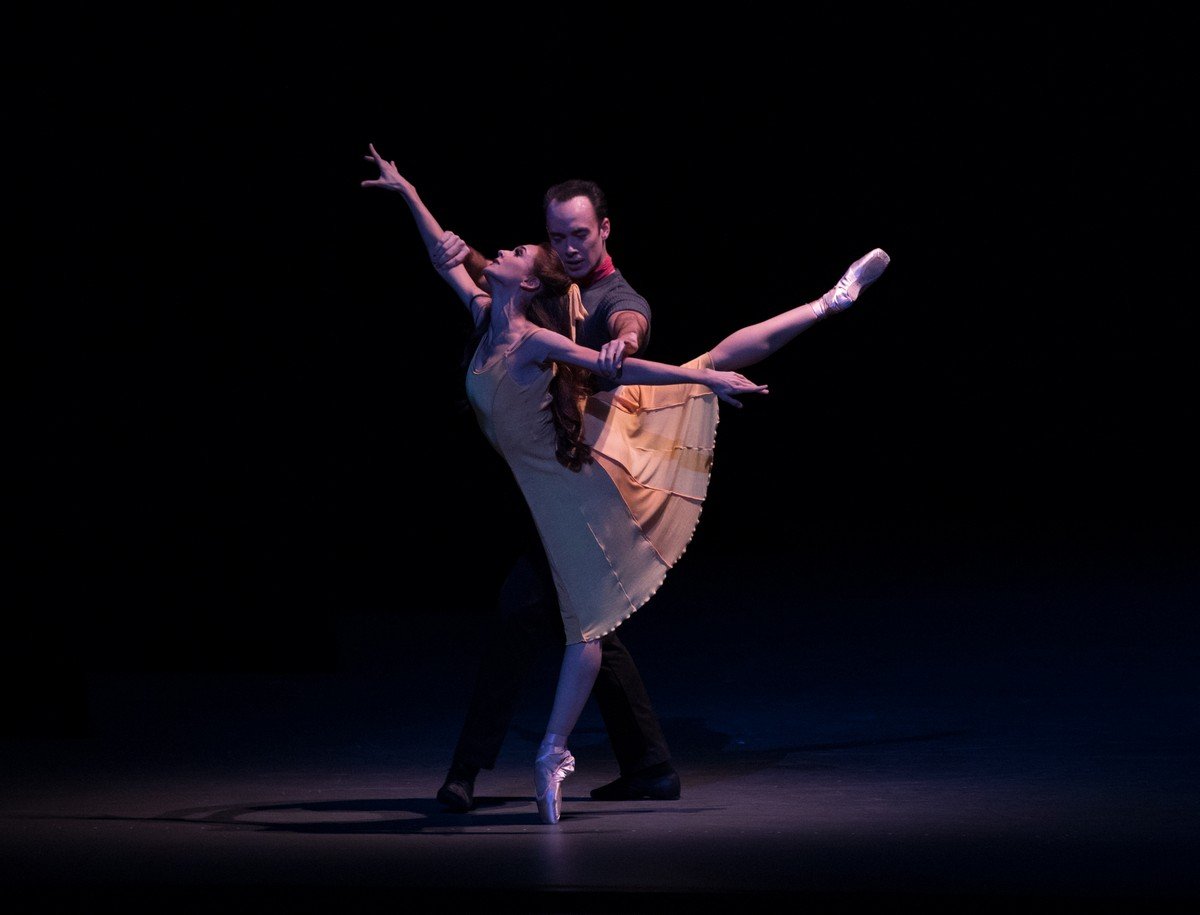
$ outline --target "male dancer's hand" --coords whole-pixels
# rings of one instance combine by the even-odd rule
[[[609,341],[600,348],[596,371],[600,375],[612,379],[619,379],[627,348],[630,355],[637,350],[637,338],[635,333],[627,337],[620,337]]]
[[[447,230],[429,253],[434,266],[439,272],[447,271],[460,264],[465,262],[470,253],[470,248],[457,234]]]
[[[440,272],[444,272],[459,264],[464,264],[473,281],[482,289],[490,291],[490,279],[482,272],[491,262],[469,246],[463,239],[453,232],[446,232],[430,252],[431,259],[435,268]]]
[[[621,310],[610,317],[608,329],[612,339],[600,348],[597,371],[606,377],[614,379],[620,378],[624,360],[634,355],[641,349],[643,342],[649,331],[648,323],[645,317],[638,312],[631,310]]]

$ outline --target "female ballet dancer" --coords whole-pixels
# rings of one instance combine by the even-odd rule
[[[740,408],[739,395],[768,392],[735,370],[764,360],[812,324],[849,307],[885,270],[890,257],[878,247],[853,263],[836,285],[821,297],[729,335],[708,352],[679,367],[630,357],[623,362],[620,387],[587,396],[583,372],[600,370],[600,353],[574,343],[574,325],[583,315],[579,292],[548,245],[531,244],[500,252],[486,269],[490,290],[479,289],[458,259],[438,271],[469,309],[478,339],[466,376],[467,395],[485,435],[509,466],[530,508],[551,565],[567,640],[548,725],[534,762],[535,797],[542,822],[553,824],[560,819],[562,782],[575,768],[567,742],[590,694],[600,663],[600,640],[652,597],[693,536],[708,486],[720,400]],[[369,158],[380,168],[380,178],[361,182],[364,187],[380,187],[401,193],[431,254],[446,235],[412,186],[372,145]],[[490,521],[485,493],[480,501],[479,518]]]

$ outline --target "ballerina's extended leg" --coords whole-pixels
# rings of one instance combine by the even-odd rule
[[[861,292],[881,276],[890,261],[890,257],[881,248],[876,248],[853,263],[835,286],[818,301],[822,307],[817,318],[847,310],[856,300]]]
[[[864,290],[881,276],[890,261],[890,257],[880,248],[876,248],[851,264],[837,284],[818,299],[797,307],[759,323],[734,331],[709,351],[714,367],[719,370],[737,370],[764,360],[813,324],[829,316],[846,310],[855,302]]]

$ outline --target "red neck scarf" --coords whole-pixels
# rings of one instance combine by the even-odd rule
[[[586,277],[580,278],[579,285],[583,288],[587,288],[615,272],[615,268],[613,264],[611,256],[606,254],[602,261],[593,268]]]

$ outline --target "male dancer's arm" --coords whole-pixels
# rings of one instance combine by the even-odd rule
[[[644,314],[636,311],[626,309],[613,312],[609,315],[607,323],[610,340],[599,349],[600,357],[597,370],[609,377],[619,377],[624,359],[644,349],[649,332],[649,322]]]
[[[431,259],[440,270],[443,264],[447,266],[462,262],[472,280],[481,289],[490,290],[490,279],[484,275],[483,271],[492,261],[470,246],[454,232],[448,232],[431,251]]]

